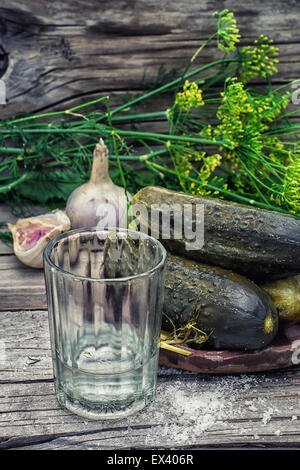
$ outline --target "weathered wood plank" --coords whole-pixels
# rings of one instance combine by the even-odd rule
[[[1,351],[2,355],[0,379],[1,382],[19,382],[52,379],[52,366],[50,350],[49,330],[48,321],[48,311],[18,311],[0,312],[0,329]],[[37,362],[33,362],[36,358]]]
[[[32,382],[21,384],[8,383],[1,386],[0,409],[0,449],[22,447],[34,449],[87,448],[112,449],[150,447],[174,448],[183,446],[236,445],[277,445],[281,443],[298,444],[300,436],[299,388],[291,387],[279,393],[278,388],[282,386],[282,381],[275,377],[226,377],[210,380],[200,375],[187,379],[178,375],[175,379],[166,381],[159,378],[156,399],[148,408],[135,416],[114,422],[99,422],[89,421],[71,414],[59,406],[54,395],[53,384],[48,381]]]
[[[13,249],[11,245],[8,245],[6,244],[1,241],[0,242],[0,255],[6,255],[11,254],[13,253]]]
[[[14,254],[12,246],[6,245],[0,241],[0,310],[37,309],[41,309],[46,308],[45,286],[44,279],[43,270],[39,270],[30,268],[21,263]],[[0,204],[0,221],[10,222],[14,223],[18,219],[16,215],[12,214],[10,208],[4,204]],[[45,209],[35,207],[31,209],[31,214],[37,214],[45,211]]]
[[[0,449],[13,448],[36,449],[98,449],[153,448],[196,447],[216,445],[228,446],[241,445],[298,445],[300,437],[300,367],[296,366],[286,370],[253,375],[217,376],[198,374],[161,367],[159,373],[156,399],[148,408],[135,416],[113,422],[88,421],[70,413],[59,406],[55,397],[52,380],[52,368],[47,315],[45,311],[1,312],[0,333],[1,346],[0,363]]]
[[[39,278],[36,286],[34,284],[35,278],[30,278],[30,282],[34,282],[32,286],[28,286],[28,277],[27,280],[27,285],[25,279],[14,280],[14,273],[8,273],[8,276],[12,278],[5,283],[1,283],[0,287],[1,291],[0,300],[0,311],[9,308],[12,310],[18,310],[23,307],[25,309],[39,309],[46,308],[45,288]]]
[[[81,0],[54,1],[40,2],[36,0],[6,1],[1,2],[0,15],[0,43],[2,54],[2,73],[7,89],[8,103],[2,110],[2,115],[11,115],[17,111],[34,110],[56,106],[63,107],[115,91],[140,90],[142,85],[144,73],[154,76],[162,63],[166,68],[183,67],[202,42],[214,31],[215,25],[211,17],[214,9],[221,9],[219,2],[190,0],[190,2],[162,0],[158,7],[157,2],[142,0],[130,2],[119,0],[115,2],[86,0],[83,7]],[[277,83],[300,77],[300,58],[297,46],[300,36],[296,19],[299,13],[299,3],[293,1],[281,2],[269,0],[262,3],[257,1],[245,4],[229,0],[225,6],[235,12],[243,37],[243,43],[249,43],[261,33],[273,36],[276,44],[280,45],[281,61],[278,74],[274,79]],[[219,55],[215,46],[209,46],[197,63],[204,63]]]
[[[44,276],[43,270],[30,268],[24,265],[16,258],[14,254],[2,255],[0,259],[0,310],[37,309],[41,309],[46,308],[47,304],[46,300]]]

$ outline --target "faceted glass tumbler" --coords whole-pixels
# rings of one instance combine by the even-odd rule
[[[93,419],[118,419],[134,413],[144,408],[155,396],[164,287],[164,269],[166,252],[160,242],[144,233],[121,229],[100,231],[95,228],[73,230],[62,234],[50,241],[44,252],[44,268],[49,316],[49,324],[56,396],[60,404],[76,414]]]

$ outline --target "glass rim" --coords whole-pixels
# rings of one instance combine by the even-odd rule
[[[145,233],[123,228],[109,228],[97,229],[97,227],[84,227],[76,229],[70,230],[59,234],[49,241],[43,252],[44,272],[46,264],[53,270],[61,274],[77,280],[91,281],[96,282],[123,282],[147,276],[160,269],[164,265],[167,255],[167,251],[159,240]],[[139,274],[117,278],[100,278],[78,275],[65,270],[56,265],[51,259],[50,256],[52,250],[59,241],[67,238],[72,235],[84,232],[105,232],[108,231],[130,233],[139,233],[143,234],[144,238],[152,240],[160,249],[162,255],[160,261],[150,269]]]

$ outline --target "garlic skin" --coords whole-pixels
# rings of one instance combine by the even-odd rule
[[[108,149],[101,138],[99,142],[95,147],[93,157],[93,162],[91,174],[89,181],[75,189],[69,196],[66,207],[66,212],[71,222],[72,229],[86,227],[93,227],[98,225],[105,220],[108,222],[106,226],[103,222],[101,227],[110,226],[127,228],[127,203],[133,198],[127,191],[127,196],[124,189],[118,186],[113,183],[108,172]],[[112,220],[115,223],[108,223]]]
[[[43,268],[43,251],[49,241],[59,234],[70,229],[72,227],[69,219],[65,212],[61,210],[55,210],[46,214],[22,219],[19,219],[15,225],[8,223],[8,227],[12,234],[13,238],[13,246],[16,257],[24,264],[33,268]]]

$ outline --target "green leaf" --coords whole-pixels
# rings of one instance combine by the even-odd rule
[[[140,172],[136,172],[135,179],[138,185],[143,186],[150,186],[155,185],[157,181],[157,177],[154,173],[145,171],[138,171]]]
[[[0,240],[4,243],[9,246],[11,246],[13,242],[13,238],[11,232],[9,231],[0,231]],[[6,229],[7,227],[7,223],[5,222],[0,222],[0,229],[5,227]]]
[[[42,174],[33,178],[29,181],[19,185],[18,188],[18,193],[23,197],[32,201],[43,204],[52,199],[57,199],[66,201],[73,190],[84,182],[81,176],[71,170],[67,170],[63,171],[50,172],[46,174]]]

